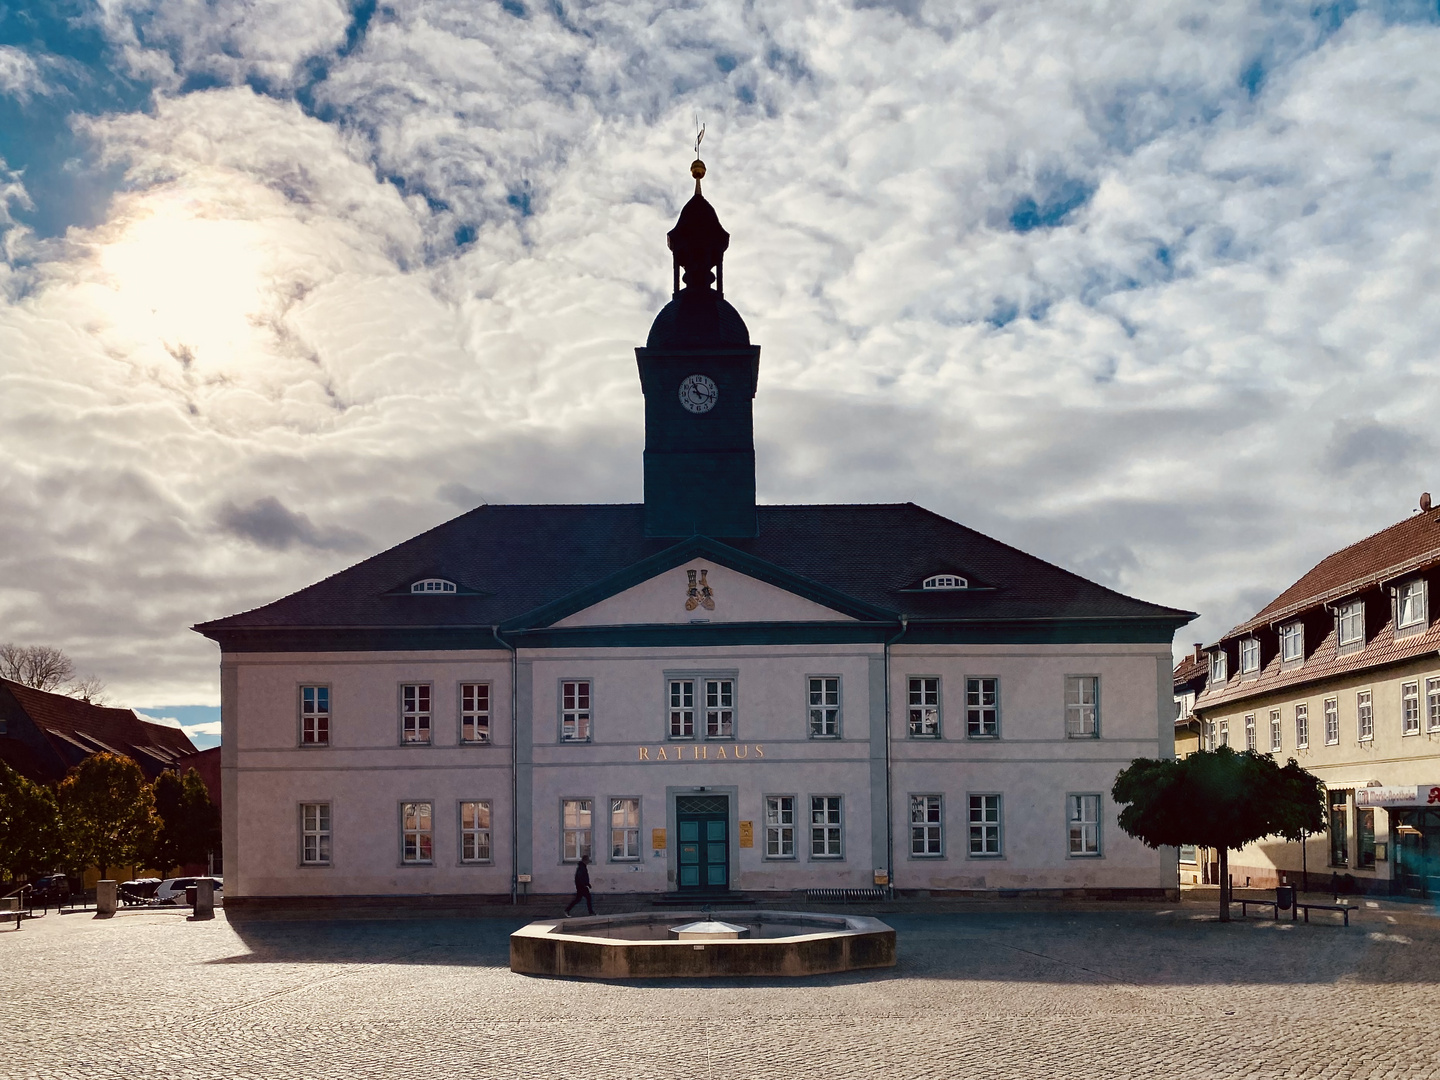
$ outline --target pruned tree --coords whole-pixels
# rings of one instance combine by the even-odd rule
[[[56,868],[64,855],[55,795],[51,790],[20,775],[4,763],[0,761],[0,875],[11,879],[22,876],[32,879]]]
[[[1324,832],[1326,824],[1324,787],[1318,779],[1291,759],[1282,768],[1267,755],[1221,747],[1213,751],[1199,751],[1181,759],[1136,759],[1117,776],[1111,792],[1117,803],[1126,804],[1117,821],[1123,830],[1151,847],[1193,845],[1217,848],[1220,854],[1221,921],[1229,921],[1228,851],[1270,835],[1298,841],[1307,833]]]
[[[132,865],[151,849],[158,826],[153,791],[137,764],[127,757],[98,752],[74,767],[59,786],[58,795],[62,832],[70,862],[76,867],[96,866],[105,878],[111,866]]]
[[[199,773],[193,767],[182,777],[172,770],[163,771],[153,784],[155,807],[160,824],[147,858],[152,866],[164,872],[174,867],[190,863],[201,863],[219,846],[220,816]]]

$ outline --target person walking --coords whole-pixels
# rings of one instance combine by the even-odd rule
[[[588,912],[591,916],[595,915],[591,894],[590,882],[588,870],[588,856],[582,855],[579,863],[576,868],[574,879],[576,892],[574,897],[564,911],[565,917],[570,917],[571,909],[583,898],[586,903]]]

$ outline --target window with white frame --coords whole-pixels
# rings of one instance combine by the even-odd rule
[[[301,715],[300,740],[302,746],[329,746],[330,722],[330,687],[323,685],[307,685],[300,687],[300,711]]]
[[[695,685],[693,679],[671,679],[669,683],[669,738],[674,739],[693,739],[695,735]]]
[[[301,864],[309,866],[329,866],[331,861],[331,807],[329,803],[305,803],[300,805],[301,831]]]
[[[1281,751],[1282,745],[1282,720],[1281,709],[1270,710],[1269,716],[1270,736],[1270,749],[1272,753]]]
[[[1440,731],[1440,678],[1427,678],[1426,687],[1427,731],[1432,732]]]
[[[998,738],[998,678],[988,677],[972,677],[966,679],[966,700],[967,734],[969,738]]]
[[[830,738],[839,736],[840,696],[840,679],[836,677],[808,677],[808,702],[809,734],[811,738]]]
[[[1205,723],[1206,750],[1211,751],[1215,751],[1217,744],[1217,734],[1216,725],[1214,721]]]
[[[457,590],[456,584],[446,579],[428,578],[412,583],[410,590],[412,594],[455,594]]]
[[[564,862],[578,862],[582,856],[588,859],[592,857],[593,799],[567,799],[562,801],[562,857]]]
[[[911,855],[917,857],[937,857],[943,855],[943,818],[942,797],[938,794],[911,794],[910,802]]]
[[[962,590],[968,588],[968,580],[956,575],[941,574],[928,577],[922,582],[922,589],[927,591],[942,590]]]
[[[765,800],[766,806],[766,857],[774,859],[789,859],[795,857],[795,801],[795,796],[767,796]]]
[[[1419,689],[1418,681],[1402,683],[1401,691],[1402,701],[1402,735],[1414,735],[1420,733],[1420,712]]]
[[[1197,861],[1197,849],[1195,845],[1180,845],[1179,850],[1179,862],[1186,864],[1195,864]]]
[[[910,737],[922,737],[935,738],[940,736],[940,681],[938,677],[911,677],[908,681],[908,728]]]
[[[610,827],[611,859],[619,861],[640,859],[640,800],[636,798],[612,798],[611,803],[611,823]]]
[[[1374,726],[1372,700],[1372,693],[1368,690],[1356,692],[1358,738],[1362,741],[1372,740],[1374,736]]]
[[[1257,749],[1255,714],[1246,714],[1244,717],[1244,724],[1246,748],[1247,751],[1253,751]]]
[[[462,683],[460,687],[461,707],[461,741],[467,743],[486,743],[490,741],[491,695],[490,685],[486,683]]]
[[[1227,656],[1223,648],[1217,648],[1210,653],[1210,667],[1209,682],[1214,683],[1224,683],[1227,679]]]
[[[1074,856],[1097,856],[1101,855],[1100,838],[1100,812],[1101,796],[1097,794],[1073,794],[1067,796],[1069,855]]]
[[[1242,674],[1258,672],[1260,665],[1260,641],[1254,637],[1241,638],[1240,645],[1240,670]]]
[[[1404,583],[1397,589],[1397,629],[1410,629],[1424,626],[1427,622],[1425,582],[1422,578]]]
[[[1283,624],[1280,628],[1281,652],[1282,662],[1292,662],[1301,660],[1303,656],[1304,643],[1303,624],[1299,619]]]
[[[403,684],[401,688],[402,710],[402,741],[407,744],[428,744],[431,738],[431,686],[427,684]]]
[[[1001,796],[997,794],[973,794],[968,796],[969,844],[969,855],[973,857],[991,857],[1001,855]]]
[[[705,679],[705,700],[706,734],[707,739],[728,739],[734,737],[734,684],[732,679]]]
[[[1100,680],[1098,676],[1065,676],[1066,736],[1073,738],[1097,737],[1099,725],[1098,701]]]
[[[838,858],[842,856],[842,800],[840,796],[812,796],[810,800],[811,806],[811,858]]]
[[[433,808],[430,802],[408,802],[401,805],[401,861],[405,864],[428,864],[433,862]]]
[[[1221,720],[1219,723],[1219,745],[1227,747],[1230,745],[1229,740],[1228,720]]]
[[[569,742],[586,742],[591,738],[591,684],[589,680],[563,680],[561,684],[561,740]]]
[[[1295,709],[1295,732],[1297,749],[1308,749],[1308,704],[1296,704]]]
[[[1341,648],[1363,644],[1364,638],[1364,606],[1362,601],[1353,601],[1337,608],[1338,643]]]
[[[466,801],[460,803],[460,819],[461,863],[487,863],[492,861],[491,806],[488,801]]]
[[[1325,741],[1327,745],[1334,745],[1339,743],[1338,698],[1329,698],[1324,700],[1323,706],[1325,729]]]

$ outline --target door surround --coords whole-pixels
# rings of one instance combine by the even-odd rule
[[[733,891],[738,888],[739,866],[738,830],[739,814],[739,789],[737,785],[675,786],[666,786],[665,793],[667,837],[666,864],[666,890],[678,892],[679,840],[676,797],[712,795],[727,797],[728,861],[728,888]]]

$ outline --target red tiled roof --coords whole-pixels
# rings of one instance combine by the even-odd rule
[[[1185,657],[1174,670],[1173,677],[1174,685],[1178,687],[1193,680],[1198,677],[1208,675],[1208,655],[1197,659],[1192,652]]]

